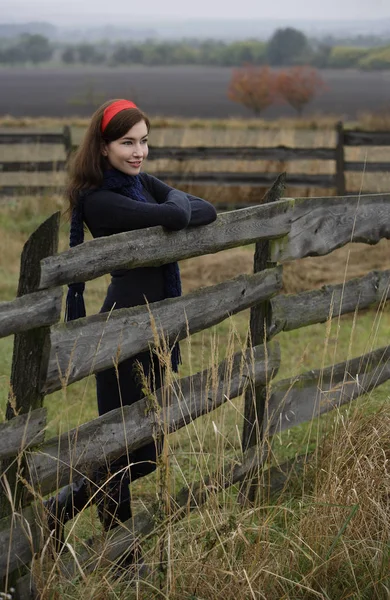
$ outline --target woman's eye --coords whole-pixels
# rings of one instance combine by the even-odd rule
[[[148,139],[146,139],[142,140],[143,145],[144,144],[147,144],[148,143]]]

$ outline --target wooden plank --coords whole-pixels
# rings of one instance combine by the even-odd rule
[[[148,160],[159,160],[163,159],[176,160],[207,160],[214,159],[261,160],[287,161],[302,160],[335,160],[335,150],[332,148],[294,148],[280,145],[273,147],[237,147],[215,146],[181,147],[168,147],[150,146]]]
[[[19,415],[10,420],[0,424],[0,460],[16,455],[31,445],[38,445],[43,443],[46,425],[46,408],[41,407],[25,414]]]
[[[262,345],[236,354],[230,362],[230,367],[228,360],[223,361],[217,369],[209,369],[172,383],[169,402],[162,400],[163,394],[167,395],[167,390],[157,392],[157,398],[160,404],[166,407],[157,415],[150,408],[150,400],[145,398],[134,404],[110,412],[60,436],[47,441],[38,450],[28,453],[29,481],[34,488],[45,494],[69,482],[71,477],[79,477],[81,472],[87,476],[92,476],[98,466],[123,455],[126,450],[132,451],[150,442],[161,428],[170,432],[175,431],[202,415],[213,410],[228,400],[241,394],[249,384],[264,382],[278,369],[280,360],[279,345],[273,342],[267,348],[266,353]],[[210,389],[210,377],[214,377],[213,384]]]
[[[0,338],[32,329],[41,327],[47,325],[51,325],[59,321],[61,313],[62,297],[62,288],[58,287],[36,292],[19,297],[12,301],[0,303]]]
[[[309,421],[340,406],[350,402],[354,399],[369,392],[390,379],[390,345],[376,350],[365,355],[332,366],[322,370],[311,371],[299,376],[281,381],[275,384],[269,401],[267,430],[270,436],[304,422]]]
[[[150,307],[142,306],[117,310],[54,326],[51,330],[51,350],[46,380],[43,389],[45,393],[50,393],[91,374],[111,367],[114,360],[122,361],[147,349],[154,344],[156,328],[171,340],[184,339],[187,335],[215,325],[231,315],[250,307],[254,304],[277,293],[282,287],[281,267],[254,275],[243,275],[218,285],[195,291],[185,296],[153,303]]]
[[[345,131],[344,138],[344,144],[347,146],[390,146],[390,131],[373,132],[357,131]]]
[[[338,196],[344,196],[346,192],[345,173],[345,161],[344,140],[344,136],[345,132],[342,122],[338,122],[336,126],[336,137],[337,137],[335,153],[336,165],[336,187]]]
[[[0,133],[0,144],[6,145],[11,144],[56,144],[60,145],[64,143],[64,138],[63,133],[29,133]]]
[[[14,162],[4,161],[0,162],[0,172],[6,173],[13,172],[53,172],[64,171],[67,163],[63,160],[59,160],[57,161],[32,161]]]
[[[202,173],[194,172],[184,172],[182,173],[176,172],[159,171],[152,174],[165,181],[177,184],[199,184],[206,185],[235,186],[241,185],[262,186],[271,186],[277,173],[213,172]],[[322,188],[335,188],[335,176],[326,174],[304,174],[288,173],[287,178],[287,185],[291,187],[299,187],[314,186]]]
[[[93,240],[55,256],[43,260],[41,265],[42,273],[39,289],[67,284],[73,281],[87,281],[117,269],[159,265],[187,258],[213,253],[267,239],[282,238],[273,242],[273,262],[289,259],[289,238],[283,236],[294,233],[293,258],[328,253],[352,240],[375,243],[388,234],[390,194],[371,194],[362,196],[334,197],[287,199],[272,203],[220,214],[215,222],[203,227],[190,228],[175,232],[170,232],[158,227],[123,233]],[[299,245],[299,235],[303,236],[304,244]],[[358,218],[357,228],[353,226],[356,214]],[[380,222],[377,217],[383,213],[384,218]],[[352,231],[362,239],[354,239]]]
[[[32,558],[34,551],[38,551],[43,545],[41,522],[39,515],[33,506],[29,506],[21,511],[16,511],[9,517],[4,518],[0,520],[0,578],[4,576],[7,572],[11,573],[29,563]]]
[[[98,457],[110,459],[122,455],[125,448],[134,449],[152,440],[157,426],[165,427],[163,414],[156,423],[156,414],[151,412],[148,399],[143,399],[135,404],[113,411],[45,443],[41,450],[30,455],[30,472],[35,486],[41,481],[40,493],[44,494],[43,489],[50,491],[69,479],[72,468],[78,478],[81,472],[92,475]],[[249,383],[263,381],[270,377],[273,371],[278,369],[280,362],[280,351],[277,343],[271,343],[265,352],[264,347],[260,346],[243,354],[238,352],[232,360],[224,361],[219,365],[217,373],[209,369],[176,382],[167,411],[166,421],[170,431],[175,431],[189,422],[210,411],[214,410],[229,399],[241,394]],[[14,522],[10,516],[0,521],[0,577],[8,567],[10,571],[31,559],[32,547],[37,549],[43,545],[39,514],[31,506],[24,511],[21,519]],[[162,390],[157,392],[157,400],[162,404]],[[61,475],[57,485],[56,474],[60,465]],[[211,390],[209,385],[211,376],[214,382]],[[9,530],[13,527],[12,536]]]
[[[350,161],[345,163],[345,171],[358,172],[364,173],[362,172],[370,173],[375,172],[390,173],[390,162],[368,162]]]
[[[72,152],[72,134],[71,129],[69,125],[64,125],[63,130],[63,138],[64,148],[66,155],[67,159],[69,158]]]
[[[42,392],[42,377],[46,372],[49,355],[49,327],[45,326],[15,335],[11,372],[10,393],[6,408],[6,419],[10,420],[19,414],[24,414],[41,407],[44,394]],[[17,293],[18,297],[34,292],[37,288],[40,277],[40,260],[49,254],[57,251],[60,216],[60,212],[57,212],[40,225],[36,231],[32,234],[25,244],[22,252],[19,283]],[[9,487],[12,491],[15,504],[12,508],[3,487],[0,497],[0,517],[5,516],[12,510],[18,510],[22,492],[22,486],[17,484],[17,470],[21,465],[11,464],[11,459],[6,459],[2,466],[3,471],[7,470],[6,474]]]
[[[273,337],[282,331],[290,331],[313,324],[326,322],[328,318],[371,307],[390,299],[390,270],[384,271],[373,271],[362,277],[353,279],[341,284],[324,286],[320,289],[289,295],[279,295],[271,300],[272,306],[272,323],[270,329],[270,336]]]
[[[263,385],[259,384],[254,390],[248,388],[245,393],[244,406],[244,414],[242,440],[242,446],[245,451],[261,442],[262,426],[267,395],[267,384]],[[269,299],[252,307],[250,313],[250,336],[249,345],[257,345],[263,343],[268,339],[269,327],[271,322],[272,306]],[[254,273],[260,272],[277,265],[269,263],[269,240],[256,242],[254,258]],[[272,187],[264,197],[263,204],[279,201],[285,189],[286,174],[282,173],[278,177]],[[240,487],[239,500],[242,506],[254,500],[257,490],[256,477],[251,477]]]
[[[292,214],[289,200],[276,203],[253,207],[219,215],[215,222],[202,227],[187,228],[177,232],[171,232],[161,227],[156,227],[123,233],[93,240],[42,261],[41,266],[42,273],[40,289],[62,285],[75,281],[86,281],[120,268],[135,268],[141,266],[157,266],[162,264],[215,252],[252,243],[259,240],[285,235],[289,231]]]
[[[346,199],[337,197],[331,198],[305,198],[295,199],[291,212],[291,228],[288,235],[271,243],[272,248],[271,259],[276,262],[282,262],[310,256],[325,255],[350,242],[361,242],[371,244],[375,244],[383,238],[390,239],[390,194],[374,194],[376,195],[350,196]]]
[[[103,545],[97,540],[98,553],[93,546],[85,546],[77,556],[78,563],[82,565],[83,572],[88,574],[105,565],[111,565],[122,555],[138,544],[143,537],[151,533],[158,535],[162,528],[166,528],[185,517],[191,512],[205,504],[211,497],[215,497],[216,493],[233,485],[243,480],[251,471],[264,465],[266,458],[265,453],[260,451],[256,448],[250,448],[243,456],[241,462],[226,461],[220,471],[205,477],[203,481],[192,486],[183,488],[175,497],[171,499],[169,512],[164,520],[158,523],[155,516],[160,507],[155,503],[147,509],[139,513],[108,534]],[[62,574],[69,578],[78,578],[80,573],[73,557],[67,557],[59,564]],[[270,480],[270,489],[273,484]],[[277,481],[279,485],[280,476]]]

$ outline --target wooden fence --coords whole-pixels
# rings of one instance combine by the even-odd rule
[[[18,598],[33,598],[31,574],[15,575],[46,544],[49,533],[43,525],[41,497],[81,475],[91,476],[97,467],[151,441],[158,431],[176,431],[191,421],[217,408],[229,399],[245,393],[245,417],[242,463],[225,465],[205,481],[183,489],[173,501],[169,518],[172,522],[206,501],[212,493],[242,481],[242,497],[253,495],[254,481],[251,475],[267,461],[260,442],[264,433],[270,435],[307,421],[363,395],[390,378],[390,346],[378,349],[366,355],[269,385],[281,362],[276,334],[288,331],[328,320],[332,307],[334,316],[385,303],[390,297],[390,271],[376,271],[342,284],[292,295],[281,295],[283,262],[310,256],[324,255],[352,241],[375,244],[383,238],[390,239],[390,194],[279,200],[284,185],[279,180],[268,195],[266,204],[220,214],[214,224],[172,232],[156,227],[93,240],[57,255],[59,212],[52,216],[33,233],[23,250],[17,299],[0,304],[0,336],[15,335],[11,380],[12,398],[7,408],[7,420],[0,425],[0,453],[3,489],[0,526],[0,576],[17,582]],[[205,394],[208,370],[176,381],[167,412],[151,409],[148,398],[107,414],[53,439],[45,440],[46,411],[42,403],[45,395],[111,366],[120,344],[119,362],[149,348],[155,341],[149,310],[143,306],[90,316],[71,323],[60,323],[62,286],[70,282],[91,280],[114,269],[158,265],[256,242],[254,273],[151,305],[155,324],[172,340],[207,328],[240,311],[251,307],[252,348],[235,355],[230,372],[225,363],[220,364],[214,387]],[[111,536],[103,556],[112,561],[156,526],[152,509],[137,514],[127,528],[118,528]],[[97,565],[92,546],[61,562],[63,572],[78,577],[80,564],[85,574]]]
[[[335,189],[339,196],[347,194],[345,178],[347,172],[386,173],[390,172],[390,162],[345,161],[345,148],[352,146],[390,146],[390,132],[370,132],[345,130],[342,123],[338,123],[336,129],[337,142],[336,147],[312,148],[294,148],[282,146],[265,148],[253,147],[230,148],[226,147],[151,147],[148,160],[170,159],[180,161],[184,166],[187,160],[197,160],[212,161],[229,159],[242,160],[269,160],[286,162],[304,160],[313,160],[330,161],[335,163],[335,174],[309,174],[289,173],[288,178],[288,185],[294,187],[309,187]],[[176,171],[155,172],[156,176],[175,185],[218,185],[223,186],[242,185],[268,187],[274,181],[276,173],[215,172],[192,172],[184,168]],[[65,126],[61,134],[30,134],[14,133],[0,134],[0,144],[35,143],[63,144],[67,158],[77,146],[72,145],[70,126]],[[22,172],[35,173],[63,171],[66,166],[66,159],[56,161],[0,161],[0,173]],[[0,186],[0,196],[11,195],[19,195],[24,191],[33,194],[40,194],[59,191],[58,186],[30,186],[26,184],[15,186]]]

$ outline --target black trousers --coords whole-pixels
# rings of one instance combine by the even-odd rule
[[[102,489],[96,494],[96,500],[99,516],[105,529],[107,530],[131,517],[131,504],[130,483],[156,470],[156,460],[162,449],[163,439],[161,438],[115,460],[100,468],[96,474],[95,481]],[[124,361],[118,365],[118,370],[112,368],[96,374],[96,385],[99,416],[125,405],[130,405],[141,399],[144,395],[142,380],[140,374],[140,365],[144,375],[148,380],[148,384],[153,391],[161,387],[162,381],[161,367],[156,357],[148,351]]]

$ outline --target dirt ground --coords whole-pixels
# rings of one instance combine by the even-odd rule
[[[0,114],[19,116],[88,116],[103,102],[111,98],[130,97],[150,115],[208,118],[223,118],[233,116],[249,117],[254,115],[247,108],[228,100],[227,91],[232,71],[230,67],[185,66],[165,67],[135,66],[111,68],[106,66],[47,68],[0,68]],[[306,116],[320,113],[335,114],[343,118],[355,119],[361,111],[379,112],[389,106],[390,71],[376,71],[368,72],[349,69],[341,70],[326,69],[321,71],[326,87],[325,91],[312,101],[305,111]],[[287,105],[279,104],[264,111],[264,118],[271,119],[281,116],[295,116],[295,111]]]
[[[283,271],[284,293],[295,293],[321,287],[328,284],[336,284],[353,278],[362,276],[373,270],[379,270],[390,269],[390,240],[383,240],[373,247],[363,244],[349,244],[326,256],[301,259],[284,265]],[[240,274],[253,272],[253,246],[246,248],[239,248],[187,260],[181,263],[181,269],[184,291],[188,292],[201,287],[219,283]]]

